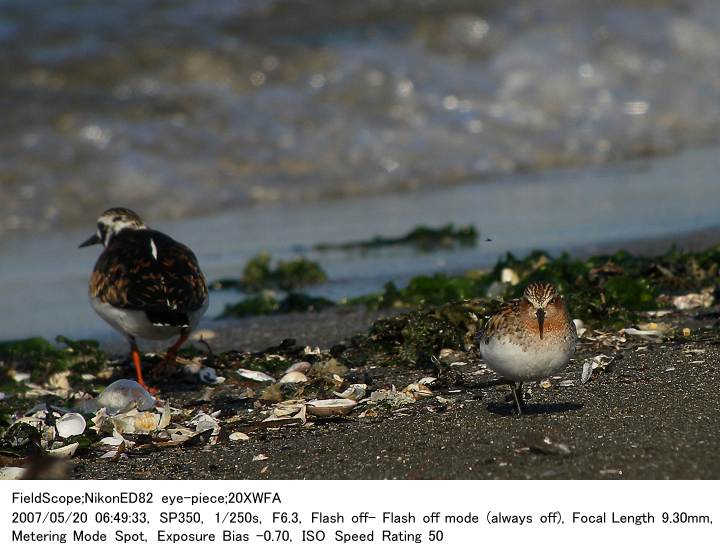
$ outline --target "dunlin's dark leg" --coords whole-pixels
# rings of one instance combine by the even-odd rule
[[[518,416],[522,415],[525,409],[525,405],[523,399],[522,382],[517,382],[513,385],[512,390],[515,410]]]

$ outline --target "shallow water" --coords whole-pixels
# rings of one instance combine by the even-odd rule
[[[319,261],[328,271],[330,282],[311,291],[335,298],[378,290],[390,278],[401,283],[417,273],[450,272],[490,265],[507,250],[520,254],[536,248],[585,252],[589,247],[608,242],[624,243],[638,239],[668,236],[720,224],[717,208],[720,204],[720,147],[685,151],[676,155],[581,170],[554,171],[537,175],[517,176],[460,187],[440,188],[351,199],[336,199],[294,204],[277,203],[219,213],[208,217],[166,221],[149,219],[150,225],[193,247],[209,280],[238,276],[245,262],[261,249],[283,258],[300,253]],[[40,334],[51,338],[58,334],[114,339],[118,336],[94,314],[87,301],[87,278],[99,253],[97,248],[76,249],[78,244],[94,231],[95,214],[87,214],[83,227],[32,234],[17,234],[0,244],[0,340]],[[375,235],[399,235],[418,225],[440,226],[449,222],[475,225],[483,236],[477,248],[419,254],[409,249],[391,248],[362,253],[357,251],[316,252],[311,247],[317,243],[368,239]],[[202,326],[219,326],[212,319],[235,294],[212,292],[208,317]]]
[[[141,206],[146,217],[158,221],[185,215],[207,215],[256,202],[275,200],[320,200],[341,196],[429,188],[439,192],[458,182],[495,189],[499,176],[589,165],[672,152],[691,146],[717,143],[720,129],[720,8],[716,0],[584,0],[512,1],[426,0],[420,4],[409,0],[252,0],[95,2],[88,0],[0,0],[0,238],[29,229],[57,229],[77,225],[111,205]]]

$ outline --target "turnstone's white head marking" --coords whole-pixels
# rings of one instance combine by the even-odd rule
[[[134,211],[124,208],[114,208],[106,210],[98,219],[97,224],[97,232],[78,247],[84,247],[101,243],[107,247],[112,239],[120,232],[125,229],[138,230],[147,228],[139,216]]]
[[[526,288],[522,297],[503,304],[499,310],[491,316],[479,337],[480,352],[487,365],[501,376],[516,383],[513,392],[518,413],[523,410],[521,383],[541,379],[566,366],[575,349],[576,337],[575,327],[564,302],[554,286],[547,283],[532,283]]]

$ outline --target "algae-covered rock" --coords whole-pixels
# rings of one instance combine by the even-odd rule
[[[436,228],[421,226],[415,228],[403,236],[395,237],[389,237],[377,236],[369,240],[341,243],[337,244],[325,243],[317,245],[316,249],[321,250],[344,249],[360,249],[365,250],[395,246],[409,246],[421,251],[428,251],[458,247],[472,247],[477,243],[478,233],[475,227],[471,225],[456,227],[452,223]]]
[[[392,317],[379,320],[374,323],[367,335],[355,337],[345,346],[340,355],[341,360],[352,366],[373,363],[391,365],[407,365],[429,367],[433,365],[431,357],[438,355],[442,349],[468,350],[473,344],[475,336],[484,322],[482,318],[499,306],[498,302],[479,300],[449,303],[433,309],[418,310]]]

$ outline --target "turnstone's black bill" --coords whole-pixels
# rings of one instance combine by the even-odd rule
[[[167,339],[179,335],[179,340],[169,349],[161,367],[172,367],[180,348],[205,312],[208,305],[208,292],[204,276],[192,251],[163,233],[149,229],[135,212],[122,208],[114,208],[106,211],[98,218],[96,234],[84,242],[79,247],[103,243],[104,249],[95,265],[90,281],[89,294],[93,308],[102,318],[128,338],[131,348],[131,354],[137,373],[138,382],[144,386],[139,350],[136,343],[136,337],[158,340]]]

